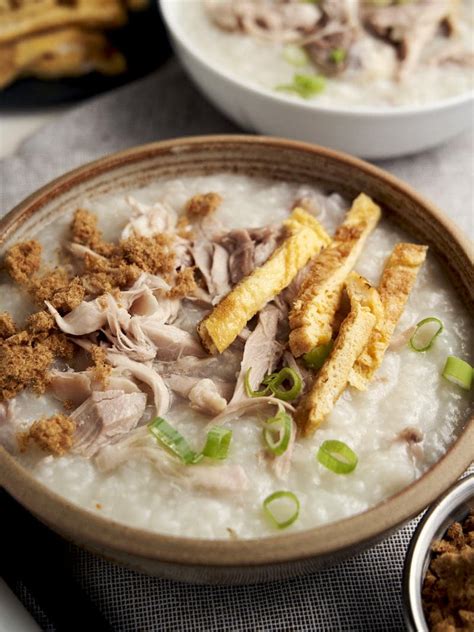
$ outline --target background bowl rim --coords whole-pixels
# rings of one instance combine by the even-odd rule
[[[471,446],[474,442],[474,416],[472,416],[441,459],[408,487],[364,512],[337,522],[302,531],[284,533],[273,536],[233,541],[173,536],[123,524],[72,503],[38,481],[0,446],[0,482],[11,495],[47,524],[67,537],[82,543],[89,542],[106,550],[111,548],[126,554],[177,565],[209,567],[243,567],[267,566],[309,559],[317,556],[326,557],[369,543],[384,534],[388,534],[417,514],[434,500],[465,471],[472,459]],[[251,151],[263,146],[275,149],[289,149],[330,159],[363,172],[400,191],[418,205],[448,233],[466,257],[471,260],[469,243],[458,228],[435,207],[410,187],[381,169],[344,153],[311,144],[279,138],[239,135],[212,135],[160,141],[120,151],[81,166],[53,180],[30,195],[0,220],[0,245],[28,218],[52,200],[82,183],[94,180],[97,176],[162,155],[180,154],[194,150],[206,151],[212,145],[227,148],[237,145]]]
[[[342,105],[323,105],[313,101],[301,99],[297,100],[286,94],[261,87],[231,73],[228,74],[216,64],[208,59],[202,53],[199,48],[192,48],[187,41],[185,34],[174,19],[170,8],[173,0],[155,0],[157,1],[167,29],[190,56],[213,73],[221,80],[254,95],[283,104],[308,111],[343,116],[352,116],[358,118],[401,118],[420,115],[432,114],[474,102],[474,88],[456,95],[417,105],[385,106],[362,106],[346,107]]]

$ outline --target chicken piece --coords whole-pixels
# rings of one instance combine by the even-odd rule
[[[135,428],[143,415],[146,405],[146,395],[140,392],[132,393],[126,393],[116,390],[94,391],[88,399],[83,402],[70,416],[76,426],[73,451],[87,457],[93,456],[98,450],[106,445],[114,438],[120,435],[125,435]]]
[[[309,270],[301,285],[289,316],[290,328],[290,348],[293,356],[298,357],[319,345],[327,343],[332,338],[334,318],[340,303],[344,282],[348,274],[354,265],[368,237],[379,221],[381,214],[380,208],[366,195],[362,193],[354,201],[344,221],[337,229],[332,242],[310,265]]]
[[[100,329],[104,326],[107,321],[107,314],[100,302],[100,298],[89,302],[84,301],[63,318],[56,309],[48,301],[44,301],[49,311],[54,318],[59,329],[67,334],[76,336],[88,334]]]
[[[148,385],[152,391],[157,415],[160,416],[165,415],[170,406],[170,395],[168,389],[165,384],[162,377],[150,366],[143,363],[134,361],[122,354],[115,351],[109,350],[107,353],[107,357],[110,363],[115,367],[123,371],[128,371],[133,378]]]
[[[441,24],[446,23],[450,25],[456,0],[422,0],[418,2],[393,4],[389,6],[372,6],[364,7],[364,23],[370,30],[396,47],[400,62],[398,72],[398,79],[402,79],[412,72],[419,62],[425,47],[435,36]]]
[[[349,376],[349,384],[360,390],[365,390],[382,362],[384,354],[390,343],[391,337],[400,318],[407,300],[416,280],[418,272],[426,257],[427,247],[408,243],[400,243],[395,246],[385,266],[378,289],[383,307],[383,313],[377,320],[375,327],[366,345],[363,349]]]
[[[184,356],[206,357],[205,352],[196,336],[176,326],[167,324],[156,323],[153,317],[140,319],[139,326],[143,332],[151,341],[156,347],[156,359],[163,361],[172,361]]]
[[[349,374],[354,364],[368,340],[376,322],[382,312],[382,305],[377,290],[371,286],[366,280],[355,272],[351,272],[346,282],[346,289],[349,296],[351,307],[350,312],[343,322],[331,353],[319,372],[313,385],[298,406],[295,415],[295,421],[301,433],[306,436],[313,434],[333,408],[335,403],[348,383]]]
[[[177,217],[173,210],[167,207],[164,203],[158,202],[150,206],[141,203],[131,196],[127,196],[126,201],[132,209],[132,214],[130,219],[124,228],[121,235],[121,239],[124,240],[134,236],[141,236],[150,237],[159,233],[174,231],[177,223]]]
[[[225,31],[241,31],[253,36],[274,41],[288,42],[299,41],[303,35],[312,32],[321,17],[321,10],[313,3],[304,3],[293,0],[289,2],[269,2],[265,0],[255,0],[251,3],[247,0],[204,0],[204,6],[211,19],[221,29]]]
[[[182,375],[172,374],[166,377],[166,382],[170,389],[182,397],[189,399],[191,407],[205,414],[213,416],[217,415],[223,411],[227,405],[227,401],[232,391],[232,384],[223,381],[216,378],[212,380],[208,378],[194,377]]]
[[[192,467],[186,466],[158,446],[149,431],[147,427],[140,427],[116,443],[102,448],[95,458],[95,462],[100,471],[108,472],[133,459],[150,461],[162,476],[174,479],[174,483],[188,489],[199,489],[213,493],[234,493],[243,491],[249,487],[249,478],[242,466],[234,464],[205,465],[201,464]]]
[[[309,259],[330,243],[330,238],[319,222],[305,211],[297,207],[284,223],[287,233],[286,238],[265,263],[245,278],[230,292],[198,326],[198,332],[205,346],[211,354],[222,353],[235,339],[250,319],[264,307],[266,303],[288,286],[301,268],[305,266]]]
[[[190,390],[188,396],[191,408],[198,410],[210,415],[217,415],[225,409],[227,402],[219,393],[215,384],[211,379],[205,378],[198,381]]]
[[[244,384],[245,377],[249,369],[251,369],[249,380],[252,389],[257,390],[266,374],[272,372],[275,368],[277,363],[283,352],[283,347],[276,339],[279,316],[279,310],[272,305],[268,305],[259,313],[259,322],[248,338],[245,345],[239,374],[232,399],[229,403],[233,404],[245,398],[246,398]]]
[[[55,398],[70,403],[76,407],[83,403],[91,394],[93,390],[118,390],[127,393],[139,392],[140,390],[136,384],[131,380],[123,376],[115,375],[108,376],[107,385],[108,389],[94,379],[94,372],[90,370],[81,372],[52,370],[50,373],[50,381],[49,388]]]

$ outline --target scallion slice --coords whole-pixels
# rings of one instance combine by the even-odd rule
[[[244,385],[247,396],[253,398],[266,396],[270,394],[270,388],[268,385],[263,389],[259,391],[254,391],[250,384],[250,379],[251,367],[246,372],[244,378]]]
[[[285,367],[278,372],[267,375],[262,382],[264,389],[257,391],[253,390],[250,384],[250,377],[251,367],[247,371],[244,378],[245,391],[248,397],[261,397],[271,395],[283,401],[292,401],[297,398],[301,391],[302,387],[302,382],[301,378],[295,370],[289,367]],[[292,385],[288,388],[281,388],[285,381],[290,381]]]
[[[289,367],[285,367],[278,372],[269,375],[263,380],[263,384],[267,385],[274,397],[284,401],[292,401],[297,398],[301,391],[302,387],[302,382],[301,378],[295,370]],[[281,388],[286,381],[290,381],[292,383],[290,388]]]
[[[319,370],[323,365],[326,359],[332,351],[333,345],[333,340],[325,344],[318,345],[318,346],[303,355],[303,361],[305,365],[308,369],[315,370]]]
[[[223,460],[227,458],[232,437],[232,430],[219,426],[214,426],[209,430],[204,448],[202,454],[210,459]]]
[[[417,352],[423,352],[429,350],[432,346],[436,338],[440,335],[444,328],[442,321],[436,317],[428,317],[417,323],[415,330],[409,342],[410,347]]]
[[[345,61],[346,57],[347,57],[347,53],[346,49],[342,48],[336,48],[332,49],[329,55],[329,60],[335,64],[339,64]]]
[[[470,390],[471,388],[473,377],[473,368],[470,364],[459,358],[454,356],[448,356],[442,374],[446,379],[466,390]]]
[[[317,460],[328,469],[337,474],[350,474],[356,467],[358,462],[358,458],[354,451],[349,446],[343,442],[338,440],[325,440],[319,448],[317,455]]]
[[[148,424],[148,429],[168,451],[179,457],[182,462],[187,465],[194,464],[201,460],[203,455],[195,452],[189,445],[185,438],[163,418],[158,417]]]
[[[305,50],[301,47],[294,44],[289,44],[284,47],[283,52],[283,57],[286,62],[296,67],[300,67],[305,66],[309,63],[309,58]]]
[[[294,93],[303,98],[308,99],[324,91],[326,84],[325,76],[320,75],[294,74],[293,81],[291,84],[280,85],[276,86],[275,90]]]
[[[286,528],[295,522],[299,515],[300,509],[300,504],[298,498],[293,492],[287,491],[276,491],[268,496],[263,502],[263,509],[265,514],[278,529],[282,529]]]
[[[277,415],[266,420],[264,429],[263,430],[263,438],[268,449],[276,456],[281,456],[288,448],[291,436],[292,428],[292,421],[290,416],[282,410],[277,413]]]

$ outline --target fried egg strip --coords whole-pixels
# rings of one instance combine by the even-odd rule
[[[306,436],[313,434],[333,408],[337,400],[347,385],[350,372],[353,366],[369,339],[375,324],[382,312],[382,305],[378,292],[365,279],[355,272],[351,272],[345,283],[351,306],[350,311],[341,326],[332,351],[320,370],[310,390],[303,398],[297,408],[295,415],[295,421],[301,433]]]
[[[267,302],[276,296],[290,284],[300,269],[304,267],[310,259],[331,241],[325,230],[317,220],[301,208],[295,208],[290,216],[284,223],[286,237],[284,241],[261,267],[257,268],[226,295],[207,317],[198,326],[198,332],[204,345],[210,353],[222,353],[235,339],[249,320],[263,308]]]
[[[349,377],[349,384],[360,390],[365,390],[382,362],[384,354],[390,343],[390,339],[401,316],[410,293],[415,283],[419,270],[426,258],[427,247],[408,243],[399,243],[395,247],[387,261],[378,288],[383,308],[383,315],[378,319],[368,342],[354,366]]]
[[[327,343],[332,337],[335,314],[340,304],[344,282],[359,256],[369,234],[373,231],[381,216],[381,209],[366,195],[362,192],[354,201],[342,224],[338,227],[331,244],[320,254],[313,261],[294,302],[289,316],[290,328],[290,348],[294,357],[298,357],[319,345]]]

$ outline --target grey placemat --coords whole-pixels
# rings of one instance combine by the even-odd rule
[[[118,631],[153,630],[253,630],[390,631],[403,629],[401,598],[401,575],[406,549],[417,519],[392,537],[361,555],[332,568],[307,577],[266,585],[239,587],[213,587],[185,585],[145,576],[123,569],[72,546],[68,547],[67,554],[75,577]],[[176,64],[171,63],[167,68],[148,78],[87,103],[42,129],[26,142],[14,156],[0,161],[0,216],[34,189],[67,170],[107,153],[146,142],[178,136],[241,131],[214,110],[196,91]],[[441,148],[419,156],[385,162],[382,166],[410,183],[445,210],[469,235],[473,235],[473,199],[474,148],[473,133],[469,132]],[[53,629],[25,590],[20,587],[20,596],[48,630]]]

